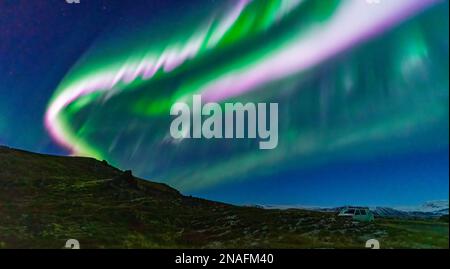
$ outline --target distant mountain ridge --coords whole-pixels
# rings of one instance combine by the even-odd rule
[[[419,206],[408,206],[390,207],[382,206],[368,207],[373,212],[375,216],[382,217],[409,218],[437,218],[449,214],[449,202],[446,200],[438,200],[434,201],[428,201]],[[347,206],[333,207],[307,206],[303,205],[255,205],[258,207],[268,209],[279,209],[283,210],[292,209],[304,209],[317,211],[322,212],[338,212]],[[357,206],[355,205],[346,205],[349,206]]]
[[[373,223],[356,224],[346,219],[336,217],[334,212],[301,209],[285,210],[237,206],[183,195],[176,190],[166,185],[134,177],[131,171],[122,171],[109,165],[106,161],[100,161],[90,158],[45,155],[0,146],[0,248],[63,248],[67,240],[72,238],[78,240],[83,248],[277,248],[364,248],[366,240],[374,237],[383,241],[383,248],[448,248],[448,219],[415,220],[404,218],[378,218]]]
[[[441,212],[439,211],[446,212],[447,212],[448,215],[449,207],[449,201],[447,200],[437,200],[433,201],[428,201],[418,206],[403,206],[395,207],[395,209],[410,212]]]

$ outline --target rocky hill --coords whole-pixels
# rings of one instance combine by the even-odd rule
[[[357,223],[338,218],[334,212],[318,212],[300,209],[284,210],[253,207],[242,207],[185,196],[169,186],[133,177],[132,171],[121,171],[104,162],[89,158],[49,156],[4,147],[0,147],[0,248],[62,248],[69,238],[77,239],[83,248],[364,248],[366,239],[375,238],[381,241],[381,248],[448,248],[448,220],[436,220],[420,221],[378,218],[374,223]]]

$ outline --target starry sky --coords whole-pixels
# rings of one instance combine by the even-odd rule
[[[368,205],[412,205],[431,200],[448,199],[449,178],[448,161],[448,1],[418,0],[381,1],[378,5],[363,1],[328,1],[306,0],[275,1],[241,0],[145,1],[81,0],[81,4],[68,4],[63,0],[31,1],[5,0],[0,2],[0,144],[49,154],[90,156],[105,160],[122,169],[130,169],[140,177],[170,184],[186,194],[238,204],[277,204],[331,206],[347,204]],[[174,102],[190,100],[192,94],[201,94],[207,102],[279,102],[279,146],[273,150],[259,150],[257,141],[251,139],[229,140],[175,140],[168,135],[171,118],[168,111]]]

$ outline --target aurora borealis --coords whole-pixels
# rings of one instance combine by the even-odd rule
[[[297,189],[313,184],[308,177],[322,187],[333,173],[315,174],[310,171],[322,171],[339,164],[353,166],[359,161],[370,163],[376,160],[399,160],[399,167],[413,159],[448,150],[448,2],[433,0],[400,0],[371,3],[366,1],[268,0],[235,0],[231,1],[195,1],[175,10],[170,3],[148,12],[151,16],[134,17],[124,11],[123,20],[116,20],[102,31],[77,58],[52,92],[43,115],[45,128],[53,141],[72,154],[104,159],[122,169],[131,169],[138,176],[167,183],[184,192],[230,201],[261,202],[265,199],[233,199],[233,189],[250,188],[264,178],[264,183],[270,191],[270,203],[276,203],[287,186]],[[222,140],[194,139],[173,139],[168,132],[172,118],[169,113],[172,104],[179,101],[189,102],[194,94],[200,94],[206,102],[275,102],[279,104],[279,140],[277,149],[260,151],[256,141],[249,139]],[[336,174],[335,182],[344,186],[350,181],[342,174]],[[386,183],[392,190],[407,185],[403,173],[396,186]],[[448,186],[448,167],[439,172],[447,182],[432,185]],[[380,197],[379,201],[388,203],[396,199]],[[289,190],[290,198],[301,194]],[[364,186],[364,172],[358,175]],[[5,128],[0,116],[0,131]],[[380,183],[397,179],[379,179]]]

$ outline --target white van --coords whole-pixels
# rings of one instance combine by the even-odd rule
[[[346,207],[340,211],[338,215],[338,217],[343,217],[352,218],[353,220],[358,221],[369,222],[374,221],[374,216],[370,210],[366,207]]]

